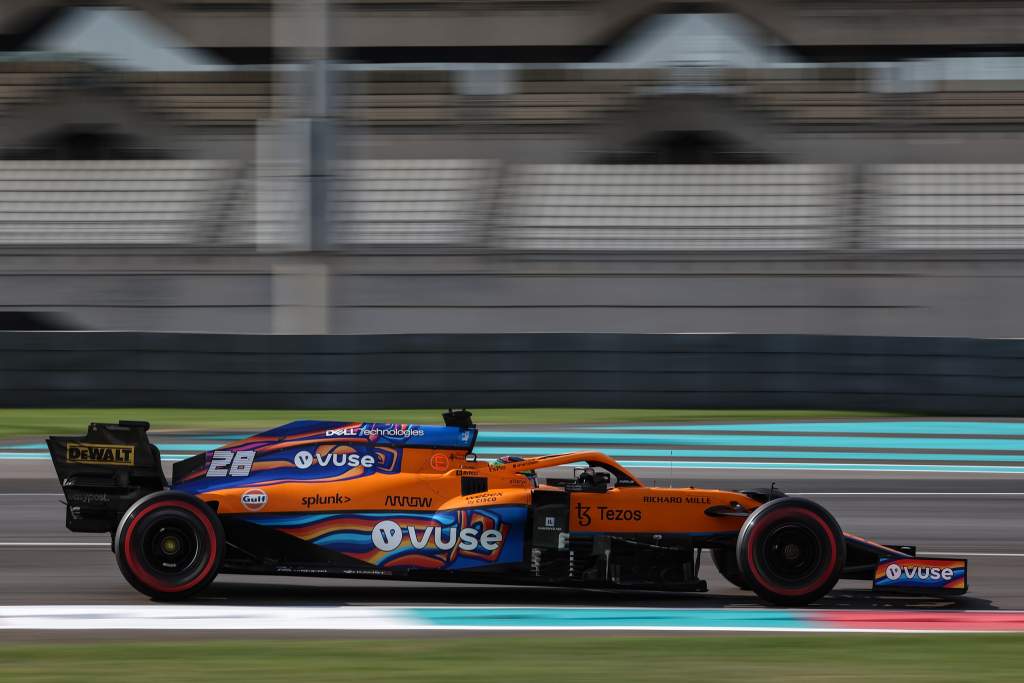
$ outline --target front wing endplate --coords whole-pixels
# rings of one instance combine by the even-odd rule
[[[959,595],[967,592],[967,559],[907,557],[899,558],[880,558],[877,565],[873,585],[874,590],[884,592],[926,594],[948,594]]]

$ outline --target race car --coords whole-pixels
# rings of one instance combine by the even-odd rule
[[[183,600],[203,590],[220,574],[288,575],[705,592],[708,584],[700,578],[702,551],[708,550],[716,569],[729,581],[775,605],[807,605],[829,592],[840,578],[870,581],[876,591],[958,595],[967,591],[966,559],[917,558],[914,546],[881,544],[843,533],[833,516],[815,501],[786,495],[775,489],[730,490],[649,487],[609,456],[594,450],[484,462],[472,452],[479,433],[468,410],[444,413],[444,426],[350,422],[296,421],[175,463],[169,486],[146,422],[93,423],[82,437],[50,437],[47,442],[66,500],[66,526],[74,532],[110,533],[118,567],[130,585],[157,600]]]

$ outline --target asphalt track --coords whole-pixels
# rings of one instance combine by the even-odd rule
[[[926,623],[936,609],[980,611],[1024,610],[1024,530],[1024,421],[892,421],[849,421],[728,425],[627,426],[554,429],[550,427],[485,430],[476,450],[485,458],[505,451],[524,454],[598,448],[614,454],[646,482],[667,486],[714,486],[726,488],[775,485],[787,492],[804,494],[825,504],[846,530],[884,542],[916,544],[923,553],[969,557],[969,595],[949,600],[873,595],[864,583],[843,582],[814,608],[840,617],[881,608],[911,611],[902,623]],[[259,618],[274,619],[275,610],[325,606],[377,610],[381,628],[407,629],[388,615],[438,607],[504,610],[544,606],[549,610],[531,612],[534,621],[513,622],[507,611],[487,623],[539,627],[558,610],[564,623],[572,624],[582,608],[631,608],[603,618],[604,624],[629,629],[625,615],[669,628],[699,628],[704,622],[690,618],[710,608],[731,608],[729,615],[748,624],[735,628],[755,631],[763,605],[750,594],[737,591],[718,577],[709,563],[704,573],[710,584],[710,593],[681,595],[511,587],[456,586],[448,584],[223,576],[193,604],[197,607],[271,610]],[[153,608],[147,599],[128,588],[117,570],[104,537],[66,532],[57,482],[37,440],[22,439],[0,447],[0,629],[17,622],[4,618],[3,607],[96,605]],[[170,461],[223,442],[232,435],[153,435]],[[278,636],[304,626],[269,630]],[[416,612],[416,619],[434,619],[425,612]]]

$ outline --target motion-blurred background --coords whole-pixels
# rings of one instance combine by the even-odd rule
[[[0,328],[240,333],[723,333],[1023,337],[1021,251],[1024,239],[1024,4],[1002,0],[725,0],[690,4],[639,0],[137,0],[117,3],[3,0],[0,11]]]

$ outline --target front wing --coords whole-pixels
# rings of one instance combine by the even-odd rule
[[[967,591],[967,559],[905,557],[887,557],[879,559],[873,583],[873,590],[890,593],[935,594],[962,595]]]
[[[842,578],[860,580],[871,580],[873,589],[878,592],[935,595],[961,595],[967,591],[967,559],[918,557],[916,547],[911,545],[881,544],[846,532],[845,537],[847,549],[847,565]]]

